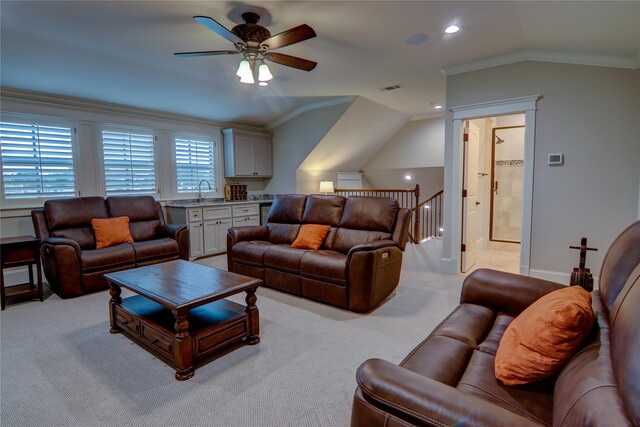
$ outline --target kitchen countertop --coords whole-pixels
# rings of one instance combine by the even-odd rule
[[[233,201],[215,200],[204,200],[200,202],[194,201],[182,201],[166,203],[165,207],[168,208],[172,207],[181,208],[192,208],[214,206],[228,206],[248,204],[257,204],[272,203],[274,199],[261,199],[259,200]]]

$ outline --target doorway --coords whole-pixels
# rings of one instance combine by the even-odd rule
[[[520,273],[520,261],[523,215],[523,205],[525,114],[520,114],[477,118],[464,121],[462,177],[463,191],[462,196],[461,241],[462,239],[460,272],[466,273],[479,268],[490,268],[515,273]]]

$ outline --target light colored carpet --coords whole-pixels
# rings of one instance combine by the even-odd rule
[[[109,296],[107,291],[67,300],[52,295],[44,303],[34,302],[10,306],[1,314],[0,345],[1,394],[0,423],[4,426],[288,426],[349,426],[356,368],[368,358],[381,358],[397,363],[435,327],[457,304],[463,276],[446,276],[439,273],[442,241],[433,240],[418,246],[407,245],[399,288],[384,305],[368,315],[356,314],[265,288],[259,288],[257,304],[260,310],[261,342],[255,346],[242,346],[197,369],[193,378],[184,382],[175,381],[172,369],[123,336],[109,334],[108,303]],[[202,264],[225,267],[225,257],[203,259]],[[235,296],[232,300],[243,303],[243,296]]]

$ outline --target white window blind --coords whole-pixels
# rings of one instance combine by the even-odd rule
[[[156,184],[154,158],[153,134],[141,132],[131,132],[127,130],[109,129],[104,129],[102,133],[105,177],[105,189],[107,195],[142,194],[154,194],[156,190]]]
[[[181,193],[198,191],[198,184],[203,180],[207,180],[213,189],[215,187],[214,176],[214,157],[213,142],[193,139],[175,138],[176,173],[177,177],[177,191]]]
[[[17,199],[71,197],[75,196],[75,182],[72,141],[72,129],[68,126],[47,126],[36,123],[22,123],[0,122],[0,143],[4,192],[4,198],[9,199]]]

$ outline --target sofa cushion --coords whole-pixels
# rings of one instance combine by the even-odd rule
[[[109,218],[95,218],[91,220],[92,227],[96,238],[96,249],[99,249],[124,243],[132,243],[133,239],[130,232],[129,222],[129,218],[125,216],[121,217]]]
[[[93,249],[96,247],[95,238],[91,224],[91,220],[95,218],[108,218],[109,216],[105,201],[102,197],[79,197],[81,198],[49,200],[44,203],[44,210],[49,231],[52,237],[56,237],[67,238],[76,241],[82,249]]]
[[[286,245],[274,245],[269,247],[268,247],[264,254],[264,265],[267,267],[291,273],[299,273],[300,269],[301,257],[309,250],[303,249],[296,249]]]
[[[269,242],[276,244],[291,244],[295,239],[298,233],[300,228],[300,224],[290,224],[268,223],[267,226],[269,233]]]
[[[315,251],[309,251],[303,254],[300,264],[300,271],[302,276],[337,283],[342,285],[346,285],[346,267],[347,255],[331,250],[319,250]]]
[[[537,300],[521,313],[507,328],[501,340],[496,356],[495,374],[497,378],[507,385],[527,384],[552,375],[565,364],[591,332],[594,318],[590,293],[579,286],[571,286],[551,292]]]
[[[90,227],[92,218],[106,218],[110,216],[107,209],[104,198],[100,197],[79,197],[77,198],[47,200],[44,204],[44,209],[46,216],[49,230],[54,231],[67,228]]]
[[[474,348],[459,340],[443,336],[431,336],[412,351],[410,355],[399,365],[404,368],[447,385],[455,387],[464,373],[468,362],[473,352]]]
[[[300,230],[295,240],[291,245],[292,248],[318,250],[323,243],[330,229],[329,225],[310,224],[306,224],[301,226]]]
[[[363,243],[367,243],[379,240],[391,239],[391,234],[386,232],[374,231],[358,230],[343,228],[338,228],[333,235],[328,236],[325,243],[326,248],[346,253],[354,246]]]
[[[340,224],[340,228],[347,228],[361,230],[379,231],[387,233],[392,233],[399,207],[396,199],[381,197],[349,196],[346,200]]]
[[[264,263],[264,252],[270,247],[274,245],[271,242],[255,240],[257,241],[243,241],[235,244],[231,249],[232,256],[234,262],[239,262],[253,265],[259,267],[263,267]]]
[[[528,418],[540,424],[551,425],[553,413],[553,398],[554,382],[552,378],[528,385],[517,387],[503,386],[495,377],[494,371],[495,357],[489,354],[475,350],[468,362],[465,372],[456,388],[464,393],[494,404],[517,414]]]
[[[336,227],[339,225],[342,215],[345,203],[345,197],[333,195],[309,195],[307,198],[302,219],[302,223],[307,224],[319,224],[328,225]]]
[[[307,197],[306,195],[294,194],[290,194],[286,195],[277,195],[274,200],[270,209],[267,221],[269,223],[294,224],[299,224],[301,223]]]
[[[103,270],[112,269],[123,266],[130,265],[132,268],[135,264],[135,253],[132,245],[127,243],[100,249],[88,250],[83,250],[80,255],[81,261],[81,267],[83,274]]]
[[[159,259],[179,256],[179,249],[177,241],[171,238],[162,238],[153,240],[136,242],[132,243],[135,253],[137,264],[143,263]]]
[[[162,223],[155,199],[151,196],[111,196],[106,199],[106,203],[111,217],[124,216],[128,216],[130,220],[131,235],[135,241],[142,241],[151,240],[156,238],[158,228]]]

